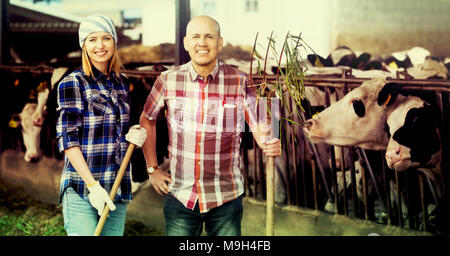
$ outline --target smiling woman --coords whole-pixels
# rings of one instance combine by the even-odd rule
[[[79,43],[82,50],[82,61],[83,69],[87,76],[92,76],[92,65],[103,74],[108,75],[112,70],[118,78],[120,76],[119,72],[121,65],[117,52],[117,36],[114,24],[109,18],[98,14],[93,14],[86,19],[82,27],[80,24],[79,35]]]
[[[66,154],[60,189],[60,203],[62,203],[65,228],[69,235],[92,235],[98,222],[98,218],[106,204],[112,210],[105,224],[102,235],[123,235],[124,229],[127,203],[131,200],[131,185],[128,165],[120,186],[120,191],[112,201],[109,196],[118,170],[126,151],[128,144],[124,136],[128,128],[129,116],[128,87],[123,76],[119,74],[120,64],[116,51],[117,37],[114,24],[111,19],[99,14],[93,14],[82,21],[79,28],[79,44],[83,51],[82,58],[82,68],[73,72],[64,78],[58,86],[58,109],[57,138],[60,151]]]

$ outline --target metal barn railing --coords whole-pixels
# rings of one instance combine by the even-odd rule
[[[442,157],[441,168],[444,178],[444,201],[439,202],[432,187],[429,179],[415,169],[399,172],[389,169],[385,163],[384,151],[369,151],[354,147],[337,147],[341,152],[348,151],[347,158],[340,158],[348,163],[350,171],[349,189],[343,189],[341,193],[338,188],[337,175],[341,175],[341,183],[347,184],[343,161],[339,170],[336,166],[334,145],[329,147],[330,168],[326,168],[321,162],[316,145],[309,142],[301,128],[290,128],[297,130],[295,134],[288,130],[282,138],[283,150],[287,153],[285,166],[281,167],[288,171],[283,175],[288,178],[281,183],[285,185],[286,193],[286,200],[284,204],[293,205],[331,212],[371,220],[390,225],[397,225],[422,230],[436,231],[440,229],[436,223],[430,223],[429,216],[433,214],[426,206],[431,193],[431,202],[447,208],[448,202],[445,188],[449,188],[449,161],[448,157],[449,147],[448,121],[450,80],[417,80],[391,79],[387,78],[388,82],[397,82],[404,90],[423,91],[434,94],[435,102],[440,111],[439,127],[442,147]],[[261,150],[254,147],[251,151],[243,150],[244,171],[249,171],[247,187],[248,195],[257,199],[265,199],[265,189],[264,166]],[[331,91],[335,89],[341,89],[346,93],[350,90],[359,86],[368,79],[356,78],[344,71],[342,76],[311,76],[304,82],[306,86],[318,87],[325,91],[325,107],[329,106]],[[357,198],[354,156],[358,156],[365,167],[361,173],[362,201]],[[253,167],[249,167],[248,159],[253,159]],[[275,77],[270,77],[268,83],[275,82]],[[263,77],[255,76],[255,83]],[[390,181],[394,182],[394,187],[390,188]],[[285,126],[293,126],[286,121]],[[247,155],[250,151],[251,157]],[[395,195],[393,199],[391,193]]]

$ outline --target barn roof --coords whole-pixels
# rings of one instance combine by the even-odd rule
[[[53,10],[50,8],[19,1],[11,0],[9,7],[9,32],[9,43],[15,54],[24,62],[28,64],[47,63],[52,59],[65,59],[68,53],[80,50],[78,42],[78,28],[80,23],[83,18],[70,14]],[[117,29],[119,42],[123,42],[126,38],[123,34],[123,29],[129,28],[133,28],[134,24],[125,24]]]
[[[60,11],[55,10],[48,7],[35,5],[30,2],[26,2],[15,0],[10,0],[10,15],[11,21],[26,22],[40,22],[44,21],[51,22],[69,22],[80,23],[83,18],[72,14]]]

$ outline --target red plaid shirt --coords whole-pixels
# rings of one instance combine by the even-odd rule
[[[144,113],[149,120],[156,120],[165,108],[169,131],[169,141],[170,171],[173,182],[170,186],[172,195],[185,205],[189,209],[193,210],[198,199],[200,211],[203,213],[234,199],[244,193],[244,180],[240,168],[240,146],[242,133],[247,122],[251,128],[257,123],[256,114],[256,107],[257,97],[254,88],[248,87],[249,79],[247,74],[221,62],[217,62],[216,66],[205,82],[196,72],[190,62],[179,67],[175,70],[169,70],[162,73],[154,84],[144,107]]]

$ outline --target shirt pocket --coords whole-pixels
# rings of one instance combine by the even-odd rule
[[[184,98],[182,97],[167,97],[166,99],[167,113],[167,119],[173,130],[178,131],[184,131],[184,128],[183,124],[184,120]]]
[[[233,133],[237,131],[238,131],[240,119],[239,113],[241,112],[239,111],[240,107],[237,101],[233,99],[229,99],[222,101],[221,107],[219,109],[219,118],[222,120],[223,124],[221,128],[222,132],[229,133]]]
[[[87,98],[89,106],[89,110],[96,116],[101,116],[110,115],[114,112],[112,107],[109,101],[108,100],[106,95],[98,94],[92,94]]]

